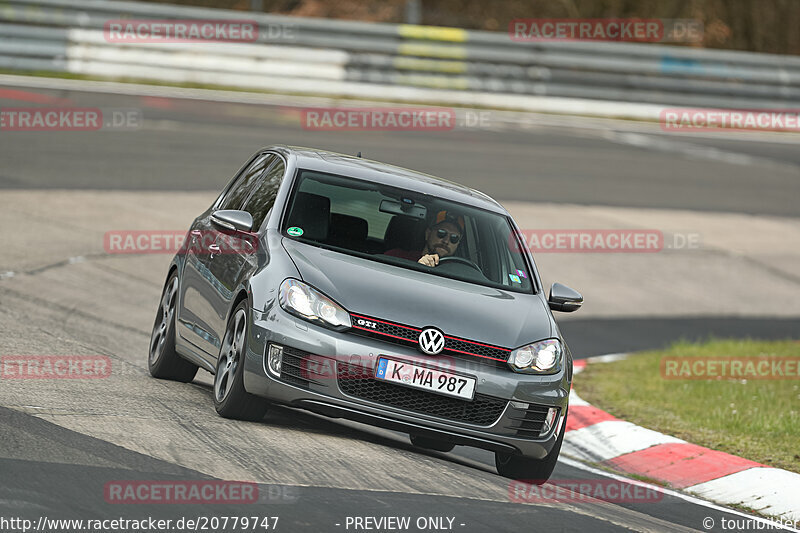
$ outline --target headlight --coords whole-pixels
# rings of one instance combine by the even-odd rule
[[[512,352],[508,362],[511,367],[514,371],[522,373],[543,374],[548,374],[557,372],[560,368],[563,351],[561,343],[558,339],[548,339],[531,344],[517,349]]]
[[[310,286],[296,279],[287,279],[280,285],[280,306],[288,312],[305,320],[335,329],[342,329],[351,327],[351,322],[349,314],[335,302]]]

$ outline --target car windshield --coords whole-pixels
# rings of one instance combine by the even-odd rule
[[[415,192],[341,176],[301,169],[282,228],[282,235],[291,239],[384,263],[463,281],[519,292],[532,292],[531,273],[520,248],[520,243],[507,216]],[[423,256],[435,254],[440,258],[436,267],[418,263]]]

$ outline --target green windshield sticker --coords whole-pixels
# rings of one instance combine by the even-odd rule
[[[302,228],[296,227],[291,227],[287,229],[287,234],[291,236],[302,236],[304,232]]]

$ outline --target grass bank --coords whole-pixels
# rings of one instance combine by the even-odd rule
[[[711,341],[701,344],[677,343],[667,350],[642,352],[618,362],[588,365],[584,372],[575,377],[575,389],[582,398],[616,416],[645,427],[681,438],[689,442],[736,455],[771,466],[800,473],[800,378],[797,365],[800,355],[800,341],[765,342],[745,340],[737,341]],[[731,373],[732,358],[757,358],[748,370],[746,359],[736,373],[736,378],[718,376]],[[754,375],[776,378],[779,371],[789,374],[780,379],[753,379]],[[773,358],[788,358],[794,359],[775,367]],[[769,359],[769,365],[757,366],[761,358]],[[690,376],[711,376],[707,379],[685,379]],[[697,365],[695,358],[710,358]]]

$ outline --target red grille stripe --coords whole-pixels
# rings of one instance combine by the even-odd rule
[[[451,351],[466,354],[471,356],[489,359],[496,360],[494,361],[506,362],[507,360],[495,358],[490,356],[486,356],[469,352],[467,352],[450,348],[445,347],[442,351]]]
[[[510,352],[512,349],[503,348],[478,342],[450,336],[445,335],[446,338],[459,341],[482,346],[494,349]]]

